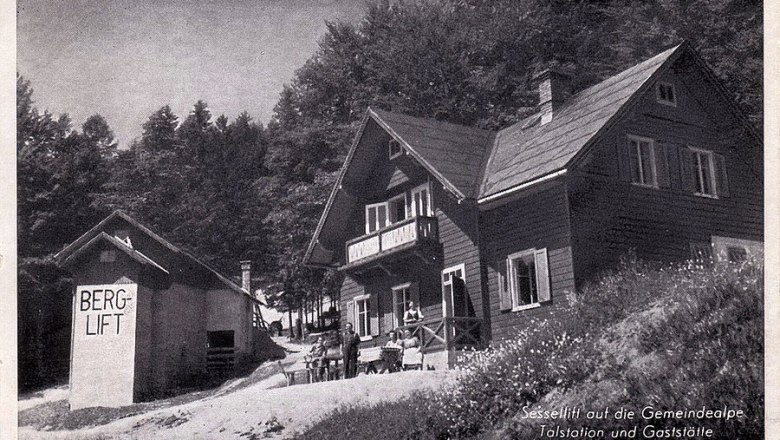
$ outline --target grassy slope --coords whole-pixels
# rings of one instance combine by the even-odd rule
[[[628,260],[619,270],[576,295],[570,315],[533,323],[532,328],[489,353],[476,354],[457,385],[433,394],[415,395],[406,401],[371,408],[343,407],[299,437],[308,439],[331,438],[338,433],[340,438],[481,438],[486,439],[539,438],[542,424],[575,429],[585,426],[604,429],[608,438],[610,429],[630,429],[636,425],[640,433],[644,426],[652,423],[657,429],[691,427],[713,428],[715,438],[760,438],[763,434],[763,268],[756,264],[701,267],[693,264],[672,268],[654,268]],[[586,420],[556,421],[524,418],[522,408],[552,410],[566,406],[584,411],[623,408],[640,412],[646,405],[661,409],[717,408],[724,405],[745,411],[746,416],[730,421],[685,419],[681,420]]]

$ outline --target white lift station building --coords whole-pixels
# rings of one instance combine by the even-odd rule
[[[57,261],[74,275],[73,314],[70,371],[70,409],[100,406],[117,407],[168,394],[175,390],[197,385],[214,377],[228,375],[255,358],[256,334],[252,322],[253,307],[256,301],[249,292],[198,259],[170,243],[121,211],[116,211],[56,255]]]

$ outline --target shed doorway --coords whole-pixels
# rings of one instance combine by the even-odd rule
[[[207,368],[209,376],[213,378],[220,378],[232,375],[235,371],[235,332],[232,330],[222,330],[220,331],[211,331],[207,332],[208,345],[207,346]]]

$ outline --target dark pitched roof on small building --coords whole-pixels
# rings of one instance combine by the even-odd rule
[[[173,254],[181,257],[210,274],[231,290],[248,296],[255,299],[249,292],[204,262],[161,237],[139,222],[120,210],[116,210],[111,214],[81,236],[68,245],[54,256],[55,260],[64,265],[78,257],[82,253],[99,241],[105,240],[117,247],[140,263],[155,266],[168,274],[168,270],[142,253],[130,247],[120,239],[106,233],[105,228],[111,222],[119,218],[123,220],[164,247]]]
[[[99,243],[105,241],[112,245],[119,250],[126,254],[132,259],[143,265],[150,267],[165,274],[169,274],[169,271],[164,268],[159,264],[139,251],[131,247],[125,242],[118,238],[101,231],[98,235],[95,236],[82,246],[66,256],[57,255],[61,260],[62,265],[67,266],[77,261],[92,248]]]

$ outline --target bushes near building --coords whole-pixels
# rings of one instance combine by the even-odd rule
[[[641,429],[651,424],[654,430],[689,428],[713,429],[712,438],[761,438],[763,434],[763,264],[757,261],[712,265],[690,262],[682,265],[661,267],[640,262],[626,257],[618,269],[574,295],[571,309],[553,319],[529,319],[529,324],[512,339],[498,344],[488,351],[469,353],[458,381],[449,388],[428,394],[416,393],[405,400],[368,407],[342,407],[314,425],[298,439],[350,438],[399,439],[486,438],[541,438],[542,426],[576,430],[584,426],[605,431]],[[645,406],[660,410],[717,409],[725,407],[744,411],[744,416],[729,420],[691,417],[643,420],[640,413]],[[535,419],[527,417],[531,410],[581,409],[580,417],[568,419]],[[607,409],[610,415],[621,408],[637,412],[634,420],[598,419],[586,420],[585,412]]]

